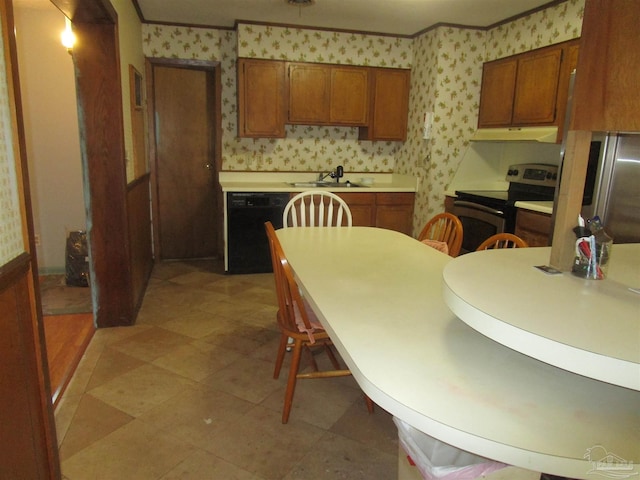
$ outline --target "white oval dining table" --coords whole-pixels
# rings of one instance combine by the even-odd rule
[[[580,479],[603,478],[613,473],[619,478],[638,478],[640,455],[640,392],[571,372],[517,351],[480,333],[453,314],[443,297],[443,271],[463,258],[453,259],[405,235],[393,231],[368,227],[345,228],[290,228],[278,230],[277,234],[305,296],[327,330],[362,390],[379,406],[422,432],[463,450],[525,469]],[[548,261],[548,249],[531,249],[533,265]],[[493,253],[493,261],[499,262],[514,254],[516,250]],[[496,293],[495,302],[504,294]]]

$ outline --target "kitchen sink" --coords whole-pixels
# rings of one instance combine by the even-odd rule
[[[349,182],[336,182],[314,181],[308,182],[293,182],[289,184],[295,187],[308,188],[362,188],[367,186],[355,183]]]

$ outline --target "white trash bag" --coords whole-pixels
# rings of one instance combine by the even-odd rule
[[[471,480],[476,479],[508,466],[506,464],[475,455],[440,441],[418,430],[394,416],[393,420],[398,429],[400,445],[410,457],[422,475],[427,480]]]

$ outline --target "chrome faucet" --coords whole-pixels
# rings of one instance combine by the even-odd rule
[[[344,176],[344,171],[342,166],[338,166],[335,170],[326,173],[322,172],[321,171],[318,175],[317,182],[322,182],[325,178],[329,176],[333,179],[336,179],[336,183],[338,183],[340,178]]]

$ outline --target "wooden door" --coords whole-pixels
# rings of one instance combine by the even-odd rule
[[[30,207],[26,152],[24,139],[16,69],[17,61],[11,0],[0,0],[0,45],[2,49],[0,68],[7,75],[0,75],[0,116],[3,126],[0,132],[0,174],[2,213],[0,226],[0,348],[0,479],[60,479],[60,471],[50,385],[46,360],[46,351],[41,311],[38,307],[37,266],[34,255],[33,224]]]
[[[556,105],[560,68],[562,60],[562,47],[555,46],[519,56],[518,64],[516,87],[514,95],[512,125],[529,125],[552,124],[556,121]]]
[[[517,65],[517,59],[513,58],[486,63],[483,65],[483,71],[478,124],[478,128],[487,127],[491,127],[510,126],[512,117],[513,100],[515,88]]]
[[[207,70],[154,65],[153,71],[154,111],[156,155],[156,183],[157,187],[159,259],[203,258],[215,256],[218,252],[217,241],[219,237],[216,226],[218,209],[215,192],[216,174],[213,132],[215,102],[213,73]]]

